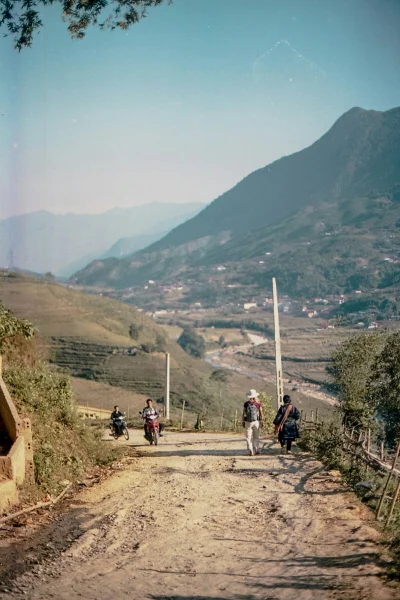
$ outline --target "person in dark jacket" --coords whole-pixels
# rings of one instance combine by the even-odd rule
[[[283,449],[286,444],[286,450],[289,455],[291,453],[292,442],[299,438],[299,431],[297,423],[300,417],[300,413],[297,408],[292,405],[290,396],[286,394],[283,398],[284,404],[279,409],[273,422],[275,426],[275,433],[278,433],[278,439]]]

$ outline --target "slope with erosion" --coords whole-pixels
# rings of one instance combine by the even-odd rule
[[[165,350],[171,355],[171,402],[173,406],[182,406],[182,400],[186,400],[188,411],[213,412],[223,396],[226,405],[233,412],[242,400],[244,391],[250,386],[250,378],[231,375],[227,382],[216,382],[211,378],[212,368],[203,361],[188,356],[173,340],[169,339],[163,329],[146,316],[125,304],[98,296],[83,294],[61,286],[20,276],[14,277],[3,271],[0,281],[0,296],[5,306],[13,310],[17,316],[28,318],[37,326],[40,338],[45,342],[47,352],[54,364],[63,367],[71,374],[85,379],[128,389],[137,397],[151,395],[158,400],[164,396],[164,378]],[[132,325],[136,339],[129,338],[129,330]],[[110,396],[108,406],[114,403]]]
[[[354,277],[353,289],[358,289],[357,275],[360,268],[366,267],[365,258],[381,260],[385,251],[398,251],[397,243],[388,244],[387,229],[396,237],[396,224],[400,222],[400,107],[386,112],[368,111],[353,109],[341,117],[327,133],[310,147],[251,174],[231,190],[213,202],[197,216],[176,228],[162,240],[122,261],[95,262],[74,276],[78,283],[119,288],[141,285],[149,279],[164,281],[181,277],[192,278],[211,265],[223,262],[234,262],[235,275],[242,270],[248,275],[245,284],[252,278],[258,282],[260,271],[270,278],[270,268],[279,272],[287,291],[298,292],[297,281],[305,270],[310,271],[316,288],[324,281],[324,272],[328,266],[328,281],[336,281],[344,261],[347,277]],[[265,251],[275,250],[273,258],[265,259]],[[248,263],[242,261],[260,258],[264,263]],[[347,284],[345,278],[340,278],[342,291]],[[334,234],[335,240],[324,238]],[[372,259],[371,268],[377,267]],[[379,285],[379,280],[371,285]]]

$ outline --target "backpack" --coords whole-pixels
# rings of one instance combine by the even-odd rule
[[[245,421],[249,422],[258,421],[259,419],[259,407],[256,403],[252,403],[248,401],[246,404],[245,415]]]

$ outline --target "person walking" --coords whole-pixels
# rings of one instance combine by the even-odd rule
[[[247,394],[248,400],[244,403],[242,419],[242,424],[245,428],[246,436],[247,448],[250,456],[256,455],[260,454],[259,445],[259,437],[260,429],[263,424],[263,418],[262,405],[257,399],[259,394],[255,389],[251,389]]]
[[[297,423],[300,417],[300,413],[297,408],[293,406],[289,395],[284,395],[283,400],[284,404],[279,408],[273,423],[275,426],[275,433],[278,433],[278,439],[283,449],[286,444],[286,452],[291,455],[292,442],[299,438],[299,431]]]

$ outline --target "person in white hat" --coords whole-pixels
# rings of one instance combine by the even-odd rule
[[[252,389],[246,394],[248,399],[244,404],[242,420],[242,424],[246,431],[246,437],[247,447],[250,456],[256,455],[260,454],[259,445],[259,431],[263,424],[263,419],[262,404],[257,400],[259,393],[254,389]]]

